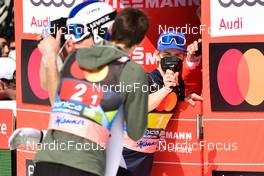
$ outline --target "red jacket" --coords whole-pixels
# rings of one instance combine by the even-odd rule
[[[196,93],[196,94],[200,95],[202,91],[202,64],[201,60],[193,64],[192,66],[188,65],[186,59],[185,59],[183,63],[183,68],[182,75],[185,85],[185,94],[186,96],[192,93]]]

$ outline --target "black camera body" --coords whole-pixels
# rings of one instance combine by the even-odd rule
[[[182,61],[181,59],[174,56],[168,56],[170,57],[165,57],[161,59],[161,67],[164,72],[166,72],[167,68],[168,69],[174,72],[175,74],[175,72],[179,72],[181,70],[182,66]]]
[[[196,57],[201,56],[202,52],[202,43],[200,41],[198,44],[198,49],[195,53],[195,55]]]
[[[165,57],[161,59],[161,67],[164,72],[168,69],[174,72],[180,72],[182,69],[182,60],[180,58],[173,56],[169,56],[171,57]],[[184,98],[184,94],[185,88],[184,83],[180,75],[178,78],[179,85],[175,87],[171,87],[171,88],[177,95],[180,100],[183,100]]]

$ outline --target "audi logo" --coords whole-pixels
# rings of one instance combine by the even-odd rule
[[[68,8],[69,8],[73,6],[76,0],[30,0],[33,5],[36,6],[40,6],[41,4],[47,7],[51,6],[52,5],[56,6],[54,7],[59,7],[64,6]]]
[[[244,5],[245,4],[249,6],[253,6],[257,4],[257,3],[261,5],[262,6],[264,6],[264,0],[218,0],[220,5],[225,8],[229,7],[229,6],[233,5],[237,7],[240,7]]]

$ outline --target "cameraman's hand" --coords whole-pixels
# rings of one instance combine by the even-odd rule
[[[187,50],[188,54],[187,52],[187,61],[192,62],[196,62],[200,60],[201,58],[201,56],[196,57],[195,54],[196,50],[197,52],[199,48],[198,45],[198,43],[200,43],[203,41],[200,39],[197,40],[199,41],[194,41],[192,44],[188,45]]]
[[[178,80],[179,72],[174,73],[174,72],[168,69],[167,68],[166,72],[163,77],[163,80],[165,88],[169,90],[172,88],[170,87],[174,87],[178,85]]]
[[[189,94],[189,95],[185,97],[185,101],[189,103],[191,106],[195,106],[197,104],[194,102],[199,101],[203,101],[203,97],[200,96],[195,93],[193,93]]]

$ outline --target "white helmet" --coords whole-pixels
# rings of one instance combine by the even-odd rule
[[[108,29],[113,25],[114,19],[116,15],[116,11],[107,3],[96,0],[90,0],[82,3],[73,8],[70,13],[67,22],[68,34],[67,38],[71,37],[75,42],[78,42],[82,40],[91,36],[93,36],[96,43],[97,41],[101,39],[107,39],[107,37],[109,37]]]

